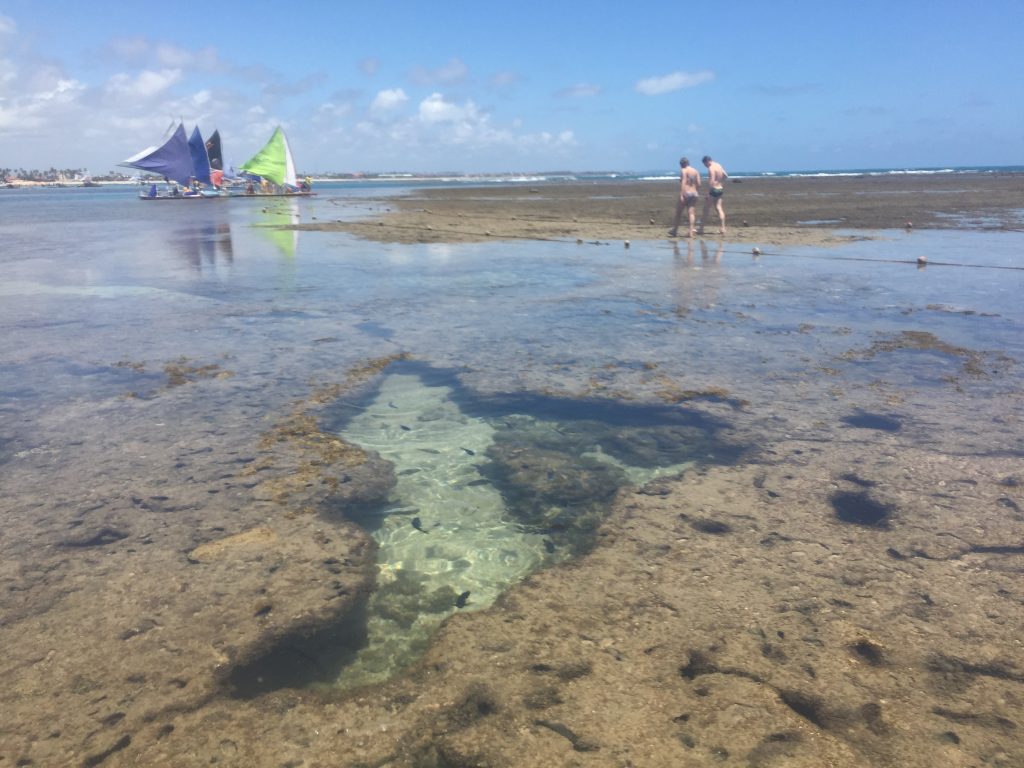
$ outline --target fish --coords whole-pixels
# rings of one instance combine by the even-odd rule
[[[555,552],[556,548],[554,543],[549,539],[544,539],[543,542],[545,549],[549,554]]]
[[[568,727],[561,723],[553,721],[539,719],[534,721],[535,725],[541,726],[550,730],[566,739],[571,743],[574,750],[580,752],[586,752],[595,751],[600,748],[597,744],[584,740]]]
[[[387,514],[417,514],[421,510],[416,506],[406,506],[402,507],[397,507],[386,509]]]
[[[474,456],[477,454],[474,450],[468,448],[462,447],[462,449],[467,455]]]
[[[466,606],[471,592],[467,590],[463,592],[456,598],[455,603],[456,608],[462,608]]]
[[[392,402],[394,401],[389,401],[387,405],[388,405],[388,407],[395,409],[397,409],[397,406]]]
[[[399,424],[400,428],[404,431],[411,431],[412,428],[406,425],[402,424]]]
[[[422,526],[422,520],[418,517],[414,517],[411,522],[412,526],[417,530],[424,533],[428,533],[428,531],[424,530]]]

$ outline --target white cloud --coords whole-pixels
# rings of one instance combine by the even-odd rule
[[[360,70],[367,76],[375,76],[381,67],[380,60],[374,57],[369,57],[361,60],[358,65]]]
[[[326,102],[317,109],[317,113],[319,117],[333,121],[344,119],[352,113],[352,105],[346,102],[337,103],[335,102]]]
[[[73,79],[59,78],[50,83],[45,89],[36,90],[18,98],[9,100],[0,100],[0,127],[17,130],[23,133],[31,129],[37,129],[59,119],[69,108],[74,109],[80,92],[86,87],[81,83]]]
[[[13,19],[6,16],[0,15],[0,35],[14,34],[16,31],[16,25]]]
[[[580,83],[558,90],[555,95],[559,98],[587,98],[599,95],[602,91],[601,87],[597,85],[586,83]]]
[[[373,100],[370,107],[371,112],[375,114],[381,114],[390,112],[400,107],[408,101],[408,97],[400,87],[395,89],[389,89],[380,91]]]
[[[636,91],[642,94],[651,96],[663,94],[686,88],[691,88],[714,79],[714,73],[706,70],[695,72],[686,72],[678,71],[664,76],[647,78],[637,82],[634,87]]]
[[[358,162],[364,169],[445,170],[559,166],[575,154],[576,138],[566,125],[552,125],[494,111],[473,94],[452,95],[442,84],[413,93],[402,87],[334,91],[300,105],[297,97],[323,84],[320,73],[290,82],[267,66],[221,58],[214,47],[182,47],[141,35],[129,35],[98,43],[96,62],[83,81],[60,58],[39,56],[30,49],[9,52],[14,25],[0,13],[0,154],[17,154],[24,167],[88,167],[94,171],[112,166],[147,144],[156,144],[168,123],[183,119],[188,128],[197,123],[205,132],[220,128],[229,162],[239,162],[260,146],[278,122],[286,128],[301,163],[310,168],[339,170]],[[437,69],[417,71],[419,78],[437,83],[470,83],[470,69],[457,58]],[[523,83],[519,74],[502,70],[480,88],[507,87]],[[376,59],[359,62],[363,72],[379,72]]]
[[[500,125],[496,124],[492,115],[471,99],[454,100],[436,91],[420,101],[414,113],[397,116],[371,116],[345,128],[346,153],[368,160],[372,157],[376,163],[386,168],[425,169],[432,166],[436,169],[468,168],[475,164],[493,168],[512,167],[522,162],[547,164],[554,157],[563,157],[578,144],[571,130],[528,132],[519,118],[512,118]]]
[[[113,95],[141,98],[148,98],[164,92],[171,86],[182,79],[182,71],[178,69],[167,69],[159,71],[144,70],[133,76],[122,73],[117,74],[111,77],[106,86],[107,92]]]
[[[453,58],[446,64],[434,70],[429,70],[422,67],[415,68],[410,74],[411,79],[418,85],[453,85],[465,82],[469,73],[468,68],[459,58]]]
[[[435,92],[421,102],[419,106],[419,118],[426,123],[434,123],[447,122],[451,123],[468,119],[479,120],[476,105],[471,101],[467,101],[463,107],[446,100],[441,94]]]
[[[442,145],[463,147],[471,152],[501,148],[525,154],[539,149],[556,150],[574,146],[576,142],[573,131],[528,133],[519,132],[521,122],[513,119],[511,127],[499,127],[494,125],[489,114],[481,109],[471,100],[459,103],[446,99],[441,93],[434,93],[421,101],[416,118],[392,129],[392,138],[402,137],[406,141],[416,141],[421,144],[433,146]]]

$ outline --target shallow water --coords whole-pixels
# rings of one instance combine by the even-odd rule
[[[363,520],[378,542],[379,589],[369,601],[368,643],[353,665],[344,670],[338,682],[343,685],[380,681],[412,660],[411,653],[456,607],[462,594],[463,609],[488,607],[508,584],[516,582],[546,559],[543,533],[524,531],[506,516],[500,493],[489,482],[481,482],[480,468],[495,431],[485,420],[465,416],[450,399],[450,387],[424,385],[417,376],[392,374],[382,382],[377,396],[364,411],[351,420],[341,435],[350,441],[377,452],[394,463],[398,481],[388,505],[372,512],[375,519]]]
[[[503,591],[543,565],[553,564],[589,547],[595,520],[601,519],[618,487],[642,485],[658,477],[678,475],[696,462],[697,445],[687,443],[682,432],[667,432],[657,409],[589,407],[586,421],[575,420],[572,407],[541,398],[488,401],[461,390],[454,374],[403,362],[391,366],[366,405],[341,405],[339,410],[352,412],[339,434],[347,440],[392,462],[398,480],[387,502],[353,515],[378,541],[378,590],[370,597],[365,614],[365,645],[343,666],[334,684],[344,688],[384,681],[414,661],[442,621],[456,611],[488,608]],[[530,470],[509,483],[507,462],[525,448],[538,461]],[[604,481],[587,490],[596,475]]]
[[[2,200],[3,280],[0,284],[0,390],[5,427],[0,456],[6,459],[38,445],[37,419],[56,407],[76,408],[92,402],[116,412],[126,392],[147,398],[160,390],[167,364],[216,365],[229,375],[213,415],[196,403],[196,418],[232,418],[237,389],[246,392],[247,411],[271,414],[314,384],[337,381],[347,366],[366,358],[406,351],[430,365],[459,370],[462,384],[481,392],[554,392],[649,399],[673,390],[720,390],[727,399],[823,416],[832,408],[827,369],[842,367],[845,378],[867,384],[885,377],[909,386],[940,390],[952,378],[964,378],[964,358],[934,345],[877,351],[871,345],[907,332],[931,334],[949,347],[973,350],[1001,370],[997,355],[1022,359],[1020,233],[896,231],[834,249],[793,248],[756,257],[720,241],[636,243],[629,252],[611,245],[528,243],[399,246],[365,243],[343,234],[279,231],[274,224],[346,217],[366,207],[345,197],[365,190],[323,190],[319,199],[149,204],[132,199],[134,189],[6,191]],[[1016,386],[1015,377],[967,375],[975,393]],[[800,402],[780,403],[781,385],[801,387]],[[912,265],[919,254],[930,259],[925,269]],[[51,439],[69,439],[58,427]],[[927,396],[956,397],[948,391]]]
[[[177,550],[263,521],[230,492],[237,472],[275,421],[319,386],[343,381],[347,370],[369,359],[407,352],[416,362],[388,368],[365,400],[335,407],[337,434],[393,463],[397,482],[386,505],[357,515],[379,543],[379,581],[348,657],[318,682],[346,686],[382,681],[416,657],[446,616],[489,607],[504,589],[537,569],[585,548],[615,490],[697,467],[740,461],[774,439],[820,435],[822,424],[839,426],[857,446],[889,433],[950,455],[1024,455],[1019,361],[1024,359],[1022,233],[888,231],[837,248],[790,248],[753,257],[748,248],[715,241],[590,244],[527,242],[450,245],[380,245],[337,233],[280,231],[274,225],[353,216],[367,206],[343,190],[323,189],[315,200],[144,204],[132,198],[134,190],[4,190],[0,204],[0,474],[4,560],[26,570],[50,556],[50,543],[124,499],[113,514],[131,538]],[[510,469],[521,456],[534,457],[524,474]],[[571,488],[585,489],[579,498],[551,501]],[[152,499],[166,500],[167,513],[154,517]],[[180,531],[162,546],[164,531]]]

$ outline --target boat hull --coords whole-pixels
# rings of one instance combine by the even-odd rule
[[[138,199],[146,201],[156,201],[187,200],[191,201],[200,200],[250,199],[281,198],[295,198],[316,196],[316,192],[295,192],[293,193],[280,193],[252,194],[238,193],[211,195],[182,195],[176,196],[164,195],[152,196],[140,194]]]

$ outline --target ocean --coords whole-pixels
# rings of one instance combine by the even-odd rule
[[[482,183],[511,183],[515,184],[553,182],[560,183],[580,181],[654,181],[678,178],[678,170],[673,168],[662,171],[597,171],[583,172],[561,171],[526,173],[463,174],[449,173],[430,174],[396,173],[344,179],[344,183],[399,185],[411,183],[422,184]],[[730,170],[730,179],[763,178],[835,178],[864,176],[949,175],[976,174],[1024,174],[1024,166],[1016,165],[998,166],[978,166],[834,169],[827,170],[807,169],[769,171],[765,170]],[[332,184],[343,180],[324,178]]]
[[[786,247],[768,259],[714,240],[634,242],[629,250],[572,242],[373,244],[340,232],[293,231],[287,225],[358,217],[387,206],[387,196],[421,182],[405,180],[324,183],[310,199],[141,202],[132,187],[0,190],[0,645],[6,649],[0,760],[35,764],[153,763],[170,742],[182,753],[291,744],[267,709],[291,707],[324,734],[335,707],[390,707],[388,734],[421,722],[394,714],[401,679],[403,707],[438,704],[465,680],[444,671],[472,664],[468,675],[489,691],[504,680],[545,678],[537,691],[458,705],[473,716],[525,707],[522,723],[555,722],[552,712],[604,666],[658,657],[631,646],[627,633],[684,636],[695,649],[687,661],[666,662],[670,679],[687,685],[703,674],[709,682],[703,694],[680,692],[674,729],[685,708],[716,700],[716,686],[769,680],[780,691],[819,685],[799,664],[813,665],[857,704],[918,684],[923,702],[897,717],[938,719],[995,748],[1010,749],[1002,732],[933,714],[943,695],[975,713],[966,683],[953,695],[913,682],[853,677],[850,651],[834,670],[820,657],[841,625],[851,647],[886,646],[885,655],[919,647],[921,658],[961,658],[973,631],[986,650],[956,674],[980,676],[995,717],[1017,718],[1024,274],[1020,270],[1021,232],[874,232],[875,237],[828,248]],[[658,568],[741,574],[773,596],[763,616],[733,623],[739,608],[706,625],[659,596]],[[546,638],[562,638],[554,618],[534,627],[532,638],[476,646],[458,628],[492,620],[513,638],[532,610],[565,610],[602,592],[598,579],[642,593],[646,613],[593,615],[571,628],[584,666],[555,662]],[[729,662],[706,660],[748,634],[758,661],[730,683]],[[535,590],[542,576],[566,591],[580,573],[593,588],[557,609],[556,594]],[[985,606],[968,628],[925,613],[969,611],[974,600]],[[561,174],[472,180],[534,184],[571,178]],[[659,523],[646,523],[643,506],[677,500]],[[794,693],[782,697],[798,717],[823,723]],[[727,477],[761,496],[739,509]],[[770,558],[813,579],[784,584]],[[504,653],[536,654],[533,667],[503,666]],[[675,178],[654,174],[571,176],[574,180]],[[746,599],[726,586],[704,610]],[[964,173],[967,169],[870,170],[844,173]],[[907,238],[935,264],[907,264]],[[686,542],[737,543],[686,555]],[[1020,174],[1024,166],[969,171]],[[332,724],[332,750],[348,738]],[[809,590],[820,589],[833,603],[818,605]]]

